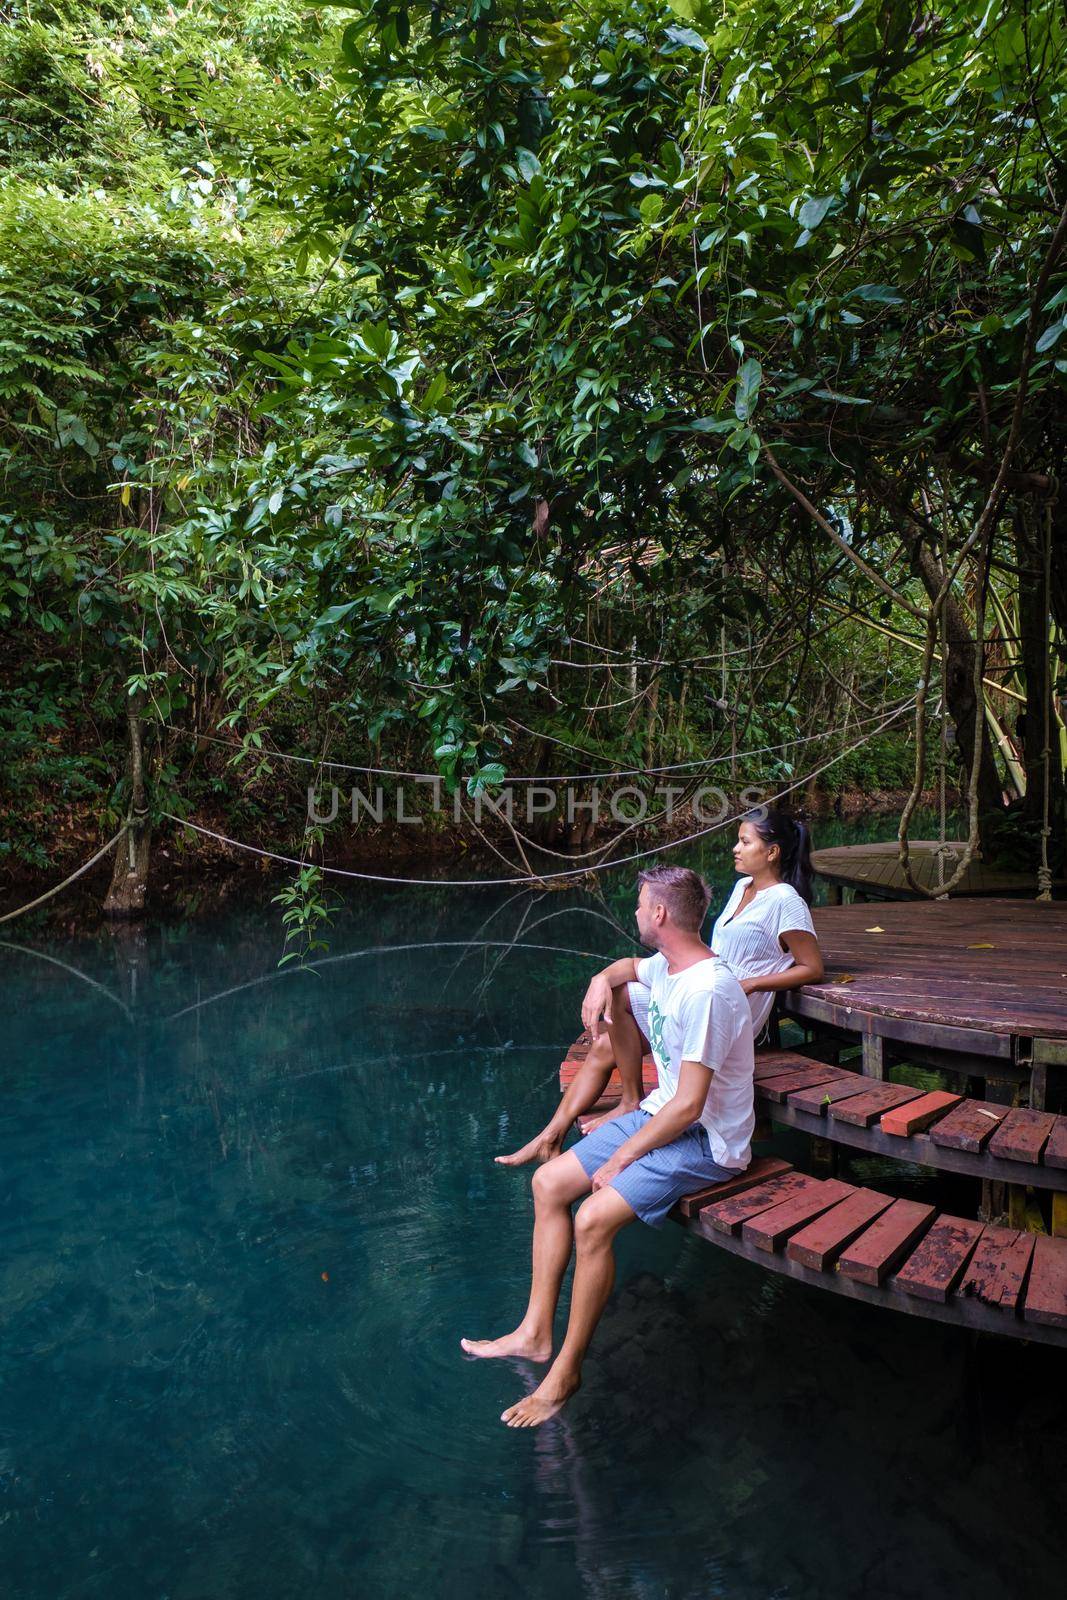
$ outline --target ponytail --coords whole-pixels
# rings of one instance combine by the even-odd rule
[[[746,815],[745,820],[753,826],[767,845],[777,844],[780,852],[780,873],[782,881],[789,883],[809,906],[813,898],[813,869],[811,859],[811,834],[805,823],[783,811],[760,807]]]

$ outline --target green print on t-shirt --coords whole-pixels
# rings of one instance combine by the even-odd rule
[[[669,1066],[669,1059],[664,1045],[663,1036],[664,1018],[654,998],[649,1001],[648,1017],[650,1046],[659,1070],[666,1070]]]

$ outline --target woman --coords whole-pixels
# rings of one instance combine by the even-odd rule
[[[777,992],[822,980],[824,967],[809,909],[813,891],[809,829],[784,812],[762,808],[744,816],[732,854],[739,879],[713,927],[710,948],[734,973],[749,998],[755,1038],[761,1035]],[[496,1163],[510,1167],[548,1159],[559,1153],[573,1121],[600,1100],[617,1059],[609,1032],[596,1037],[578,1074],[565,1092],[553,1118],[535,1138],[513,1154],[495,1157]],[[591,1126],[637,1109],[642,1098],[640,1051],[619,1050],[618,1066],[623,1089],[619,1105]],[[634,982],[614,992],[613,1003],[629,1011],[647,1044],[648,989]]]

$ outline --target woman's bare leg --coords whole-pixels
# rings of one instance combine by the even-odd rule
[[[555,1113],[538,1135],[512,1154],[494,1157],[496,1164],[512,1167],[535,1161],[543,1162],[560,1153],[564,1139],[577,1117],[592,1108],[602,1097],[616,1062],[611,1032],[606,1029],[591,1045],[587,1057],[572,1082],[565,1091]],[[641,1058],[645,1042],[633,1018],[626,986],[622,985],[613,991],[612,1013],[623,1030],[622,1036],[630,1051],[627,1061],[627,1074],[620,1071],[623,1081],[622,1097],[618,1106],[600,1120],[606,1120],[637,1108],[641,1098]],[[630,1036],[625,1030],[624,1018],[628,1020],[637,1042],[636,1071],[633,1064],[633,1048]]]
[[[608,1025],[611,1053],[619,1072],[621,1083],[620,1101],[616,1107],[590,1122],[587,1131],[592,1131],[603,1123],[637,1109],[643,1097],[642,1086],[642,1058],[647,1043],[634,1018],[626,985],[613,991],[612,1020]]]

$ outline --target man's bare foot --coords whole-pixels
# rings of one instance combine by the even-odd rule
[[[631,1103],[622,1102],[616,1107],[601,1115],[583,1123],[584,1133],[589,1134],[599,1127],[639,1108],[640,1102],[635,1101]]]
[[[541,1341],[533,1338],[520,1328],[509,1334],[494,1340],[476,1340],[460,1338],[461,1349],[469,1356],[482,1359],[507,1358],[523,1359],[541,1363],[548,1361],[552,1353],[551,1340]]]
[[[580,1379],[575,1375],[556,1375],[551,1370],[538,1388],[501,1414],[501,1421],[511,1428],[523,1428],[540,1426],[559,1413],[567,1402],[580,1386]]]
[[[533,1162],[544,1163],[561,1153],[564,1135],[541,1133],[518,1150],[510,1154],[495,1156],[494,1163],[508,1167],[516,1167]]]

